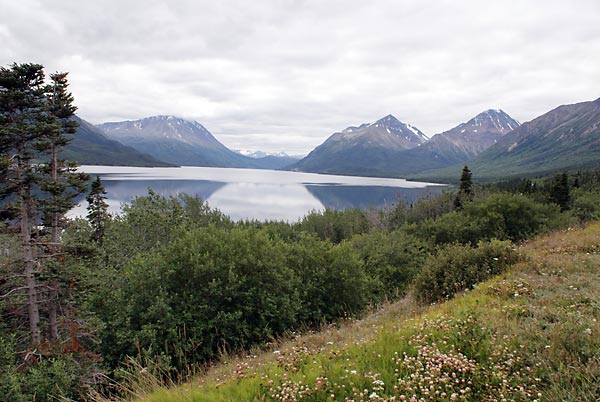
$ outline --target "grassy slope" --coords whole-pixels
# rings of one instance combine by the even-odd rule
[[[135,376],[142,388],[131,387],[139,401],[212,401],[295,400],[304,393],[304,400],[402,400],[401,395],[418,395],[426,400],[452,400],[452,396],[469,400],[531,400],[560,401],[567,400],[600,401],[600,222],[583,229],[556,233],[530,242],[520,249],[525,259],[505,274],[482,284],[478,288],[444,304],[425,308],[415,305],[411,297],[389,305],[360,321],[342,323],[319,332],[284,341],[270,350],[246,357],[230,358],[187,384],[146,393],[147,388],[157,385],[151,377]]]

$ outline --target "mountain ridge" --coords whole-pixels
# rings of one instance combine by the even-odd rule
[[[469,120],[441,133],[435,135],[420,148],[407,151],[399,155],[395,169],[400,174],[410,174],[437,168],[441,168],[468,161],[490,147],[515,128],[520,126],[519,122],[500,109],[489,109],[480,113]]]
[[[60,156],[64,159],[77,161],[81,165],[120,165],[150,167],[159,167],[174,166],[174,165],[158,160],[147,154],[141,153],[133,148],[120,143],[107,137],[103,132],[87,121],[75,115],[74,120],[78,122],[79,126],[70,143],[66,145]]]
[[[295,170],[322,173],[330,173],[373,176],[384,176],[399,177],[418,172],[452,165],[469,159],[486,149],[507,133],[521,124],[499,109],[488,109],[472,118],[468,121],[442,133],[437,134],[429,138],[414,126],[397,120],[393,115],[388,115],[372,123],[349,127],[332,135],[322,144],[317,147],[304,159],[289,168]],[[346,145],[335,148],[339,144]]]
[[[284,167],[296,161],[292,158],[275,157],[271,155],[255,158],[233,151],[220,142],[201,123],[169,115],[157,115],[135,120],[102,123],[97,126],[106,133],[108,137],[117,140],[142,152],[148,153],[157,159],[180,166],[197,166],[237,168],[276,169]]]
[[[519,127],[506,135],[495,144],[468,162],[474,178],[487,179],[498,178],[501,171],[502,177],[533,176],[553,173],[559,171],[596,166],[600,161],[600,99],[568,105],[561,105]],[[412,178],[447,178],[456,176],[462,166],[455,165],[444,169],[427,171],[410,176]]]
[[[429,138],[415,126],[402,122],[390,114],[372,123],[365,123],[358,126],[350,126],[343,130],[333,134],[296,164],[292,165],[287,169],[308,172],[359,175],[377,175],[380,165],[388,164],[396,152],[421,146]]]

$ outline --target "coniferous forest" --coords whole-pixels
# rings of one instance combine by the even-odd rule
[[[234,221],[200,199],[188,195],[166,198],[149,191],[147,196],[135,198],[119,215],[108,214],[102,182],[76,172],[76,161],[61,160],[61,149],[70,141],[76,128],[73,117],[76,110],[65,72],[46,75],[42,66],[35,64],[15,64],[0,69],[0,282],[0,396],[7,401],[85,400],[95,393],[111,395],[133,361],[171,379],[182,379],[196,367],[217,360],[223,353],[236,352],[263,345],[291,333],[315,330],[325,324],[360,316],[371,307],[412,294],[422,305],[443,301],[499,273],[519,260],[515,245],[542,233],[577,226],[600,218],[600,171],[561,172],[554,176],[480,184],[472,182],[470,169],[465,165],[457,189],[407,205],[401,203],[386,209],[313,212],[297,222]],[[87,218],[71,220],[64,218],[77,196],[85,195],[88,205]]]

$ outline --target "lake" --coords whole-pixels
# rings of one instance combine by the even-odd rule
[[[358,208],[362,209],[391,206],[399,202],[412,203],[420,198],[441,192],[445,186],[427,183],[413,182],[402,179],[359,177],[267,170],[199,167],[151,168],[83,165],[79,170],[95,176],[99,175],[107,192],[107,202],[111,212],[118,213],[123,203],[129,203],[133,197],[147,195],[149,187],[157,194],[166,196],[184,193],[196,195],[235,220],[251,219],[296,221],[311,211],[320,211],[327,208],[336,210]],[[72,216],[85,216],[87,204],[84,199],[68,214]]]

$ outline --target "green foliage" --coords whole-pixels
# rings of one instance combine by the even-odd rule
[[[95,181],[92,182],[91,188],[86,200],[88,203],[87,211],[88,210],[87,218],[93,230],[93,237],[97,242],[102,242],[106,225],[109,219],[108,212],[108,204],[105,202],[107,193],[101,182],[100,176],[97,176]]]
[[[343,316],[354,314],[364,309],[369,299],[369,283],[357,254],[347,242],[336,245],[329,242],[320,241],[315,235],[303,234],[297,241],[287,245],[287,263],[297,278],[299,285],[300,303],[298,313],[298,322],[313,325],[321,324]]]
[[[417,299],[423,303],[430,303],[453,297],[456,293],[470,289],[478,283],[500,273],[510,265],[518,261],[519,257],[510,242],[493,240],[489,242],[480,242],[476,248],[467,245],[457,244],[450,244],[440,248],[436,254],[428,258],[415,281],[415,291]]]
[[[570,209],[571,198],[570,191],[569,179],[567,173],[565,172],[554,177],[554,181],[549,197],[550,201],[558,205],[559,205],[561,212]]]
[[[392,230],[397,229],[401,227],[405,224],[417,224],[422,222],[427,219],[435,219],[453,210],[453,205],[454,193],[445,191],[440,194],[419,199],[417,202],[408,206],[401,202],[399,202],[390,215],[388,227]]]
[[[18,402],[38,401],[43,402],[55,401],[61,398],[76,400],[82,400],[89,388],[81,381],[90,362],[88,358],[79,354],[64,353],[57,350],[41,354],[30,351],[23,352],[18,346],[15,335],[7,333],[0,328],[0,391],[1,399],[5,401]],[[25,352],[27,358],[24,363],[19,360]]]
[[[174,230],[181,226],[190,227],[205,226],[209,224],[220,226],[229,226],[231,221],[218,210],[209,208],[207,204],[198,198],[184,195],[179,198],[172,197],[167,198],[155,193],[150,189],[148,196],[134,198],[131,203],[124,206],[122,215],[117,216],[108,223],[105,233],[103,249],[110,266],[114,268],[121,268],[133,257],[140,253],[149,253],[157,247],[166,244],[171,240]]]
[[[304,217],[298,225],[298,230],[316,234],[321,240],[328,240],[335,243],[340,243],[342,240],[351,238],[355,234],[366,233],[369,229],[369,224],[365,212],[358,210],[348,210],[344,211],[326,210],[321,213],[314,212]]]
[[[371,282],[370,287],[371,301],[376,302],[381,301],[387,298],[395,298],[404,293],[423,263],[427,255],[428,249],[425,243],[419,240],[414,236],[408,234],[403,231],[398,230],[390,233],[385,233],[378,231],[353,237],[351,243],[358,253],[363,263],[365,273]]]
[[[150,354],[168,356],[176,367],[182,369],[186,364],[212,358],[221,350],[236,350],[248,345],[266,341],[290,328],[294,322],[299,303],[293,271],[286,267],[284,250],[280,242],[269,239],[264,233],[254,229],[239,229],[225,230],[209,226],[190,231],[178,230],[170,243],[151,256],[140,255],[129,264],[124,273],[126,280],[118,300],[119,310],[114,312],[121,315],[121,325],[115,327],[117,333],[106,346],[105,354],[121,359],[125,354],[134,355],[138,349]]]
[[[600,219],[600,194],[588,193],[574,192],[574,197],[572,205],[571,212],[580,222],[585,222]]]
[[[472,185],[472,174],[467,165],[465,165],[462,171],[459,183],[459,187],[458,191],[454,200],[454,208],[458,209],[462,208],[463,203],[472,199],[472,192],[473,194]]]
[[[422,238],[435,245],[445,244],[454,242],[475,244],[481,240],[490,240],[495,238],[505,240],[519,241],[554,228],[564,226],[568,217],[561,216],[558,206],[550,204],[540,204],[523,195],[503,193],[493,193],[488,195],[484,195],[468,203],[459,211],[453,211],[442,215],[436,219],[427,219],[415,226],[406,226],[404,230]]]
[[[465,207],[465,213],[469,216],[480,221],[484,228],[482,239],[489,239],[495,237],[516,241],[524,240],[536,234],[542,233],[550,229],[561,226],[564,222],[561,217],[559,209],[552,205],[537,203],[526,196],[501,193],[495,193],[478,202],[474,202]],[[501,235],[496,234],[497,229],[502,231]]]

